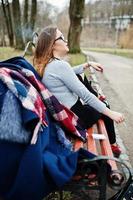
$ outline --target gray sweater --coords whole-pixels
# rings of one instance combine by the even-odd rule
[[[42,80],[42,81],[49,90],[62,104],[69,108],[70,108],[75,104],[78,99],[78,97],[80,97],[84,103],[89,105],[94,108],[98,111],[102,113],[105,109],[106,108],[105,104],[100,101],[97,97],[90,92],[88,90],[81,82],[77,77],[76,74],[81,74],[83,71],[83,66],[81,65],[77,66],[72,68],[69,64],[68,62],[61,60],[54,59],[54,60],[47,64],[44,73]]]

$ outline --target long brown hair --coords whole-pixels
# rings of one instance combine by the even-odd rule
[[[44,71],[45,67],[50,60],[53,56],[53,50],[52,48],[56,37],[56,33],[57,27],[46,27],[41,33],[38,38],[38,39],[35,50],[34,54],[33,63],[37,71],[42,78]]]

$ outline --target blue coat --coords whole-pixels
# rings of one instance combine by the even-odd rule
[[[51,192],[61,187],[71,179],[76,170],[77,166],[77,162],[82,156],[91,158],[95,156],[82,149],[76,152],[74,152],[66,148],[58,141],[56,126],[47,112],[47,118],[49,126],[43,129],[41,135],[40,133],[36,144],[32,145],[28,143],[13,142],[0,139],[0,196],[4,197],[5,200],[41,200]],[[33,67],[24,58],[20,57],[15,57],[0,63],[0,67],[19,68],[23,67],[32,70],[38,79],[40,80],[39,76]],[[0,81],[0,108],[1,110],[4,101],[5,95],[8,90],[4,84]],[[35,117],[30,112],[22,117],[25,119],[25,123],[31,119]]]

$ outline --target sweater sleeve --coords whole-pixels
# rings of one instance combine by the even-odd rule
[[[72,67],[72,68],[76,75],[77,74],[82,74],[84,72],[83,65],[79,65]]]
[[[101,113],[103,113],[106,108],[106,105],[100,101],[97,97],[87,90],[87,89],[79,80],[75,74],[72,68],[69,64],[69,63],[62,61],[59,72],[59,76],[61,80],[69,89],[70,90],[83,100],[84,103],[89,105]]]

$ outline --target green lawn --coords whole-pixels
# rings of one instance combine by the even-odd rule
[[[23,56],[23,51],[17,50],[13,49],[15,48],[7,47],[0,47],[0,61],[2,61],[8,59],[12,57],[19,56]],[[26,56],[25,58],[30,61],[32,60],[32,57],[30,56]]]
[[[133,49],[119,49],[103,48],[84,48],[84,50],[96,51],[97,52],[109,53],[122,56],[130,58],[133,58]],[[23,55],[23,51],[15,50],[14,48],[6,47],[0,47],[0,61],[16,56],[21,56]],[[83,54],[68,54],[68,59],[69,61],[72,66],[81,64],[82,63],[86,62],[86,56]],[[32,57],[30,56],[26,56],[25,58],[32,62]]]
[[[96,51],[94,52],[108,53],[117,55],[129,58],[133,58],[133,49],[117,49],[113,48],[115,49],[111,48],[82,48],[85,50]]]
[[[19,51],[9,47],[0,47],[0,59],[1,61],[15,56],[22,56],[23,52],[24,51]]]
[[[72,66],[81,64],[86,62],[86,56],[85,55],[81,53],[82,54],[77,53],[79,54],[68,54],[68,58],[70,63]]]
[[[15,50],[14,48],[8,47],[0,47],[0,61],[2,61],[10,58],[16,56],[21,56],[23,55],[23,51]],[[68,54],[67,60],[69,60],[69,61],[72,66],[81,64],[85,62],[86,62],[86,56],[83,54]],[[31,62],[32,64],[32,56],[26,56],[25,58]]]

